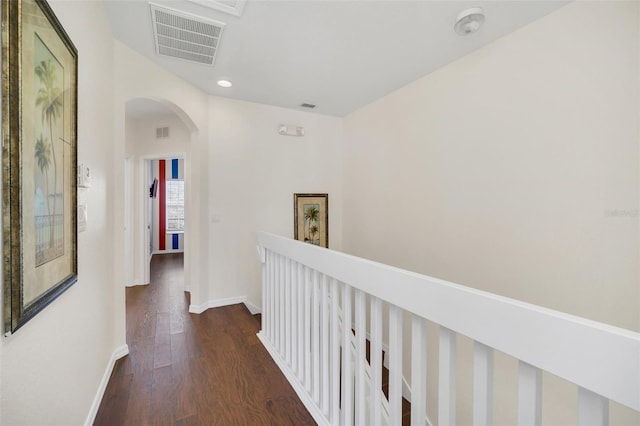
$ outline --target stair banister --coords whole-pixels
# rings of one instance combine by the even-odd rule
[[[579,419],[598,418],[607,415],[608,399],[640,412],[640,334],[634,332],[456,284],[267,233],[259,233],[259,247],[267,253],[264,265],[265,291],[277,290],[272,294],[264,294],[265,309],[284,309],[290,304],[284,296],[285,287],[277,282],[282,274],[273,272],[272,268],[286,268],[282,263],[269,261],[269,255],[285,259],[341,286],[343,302],[348,289],[366,294],[369,299],[377,298],[390,306],[440,325],[441,356],[455,354],[455,336],[459,333],[476,341],[477,400],[486,399],[474,411],[480,417],[491,419],[489,403],[491,397],[485,394],[491,390],[490,376],[493,351],[499,350],[520,360],[518,394],[520,403],[528,406],[518,410],[519,419],[538,425],[540,397],[540,371],[547,371],[578,385]],[[284,317],[282,312],[265,313],[265,330],[259,334],[268,349],[282,348],[282,335],[289,333],[281,328]],[[358,407],[343,399],[340,404],[349,411]],[[440,374],[455,374],[455,364],[449,372],[441,363]],[[343,378],[342,386],[350,393],[348,379]],[[344,423],[352,417],[352,411],[341,417]],[[343,372],[349,365],[342,359]],[[452,394],[449,387],[441,392]],[[328,400],[335,401],[334,391]],[[324,393],[321,402],[328,401]],[[319,385],[317,376],[313,385]],[[274,297],[284,297],[279,302]],[[320,385],[323,392],[327,385]],[[390,401],[391,407],[398,402]]]

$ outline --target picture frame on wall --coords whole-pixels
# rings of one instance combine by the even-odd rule
[[[294,239],[327,248],[329,247],[328,210],[328,194],[312,194],[294,193]]]
[[[5,332],[13,333],[36,315],[77,281],[77,73],[78,59],[77,50],[47,2],[43,0],[13,0],[2,2],[2,64],[3,198],[4,308]]]

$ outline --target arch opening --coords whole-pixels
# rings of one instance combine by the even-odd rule
[[[170,100],[154,97],[135,97],[125,102],[125,176],[124,206],[125,210],[124,274],[126,286],[148,284],[150,280],[150,261],[153,254],[154,208],[149,192],[153,179],[149,179],[154,167],[153,160],[169,160],[167,167],[174,167],[170,164],[180,164],[179,170],[169,179],[182,180],[185,195],[183,209],[184,228],[181,233],[176,232],[171,234],[168,243],[171,250],[182,251],[184,255],[184,291],[191,291],[193,261],[194,251],[191,247],[197,247],[197,238],[196,225],[193,220],[195,208],[192,203],[196,199],[195,195],[192,165],[192,147],[199,136],[199,129],[191,117],[181,108]],[[171,129],[166,140],[156,139],[156,124],[166,125]],[[161,220],[156,215],[156,221]],[[155,164],[156,171],[159,165]]]

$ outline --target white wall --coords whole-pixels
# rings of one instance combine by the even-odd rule
[[[342,128],[341,119],[299,111],[216,97],[211,97],[209,113],[210,133],[210,184],[209,199],[212,218],[220,222],[212,222],[209,237],[212,244],[210,270],[210,301],[240,295],[247,295],[251,303],[261,307],[260,268],[256,255],[256,231],[264,230],[293,238],[293,193],[329,193],[329,242],[331,248],[340,249],[342,245]],[[276,131],[280,123],[305,127],[305,137],[280,136]]]
[[[345,120],[344,195],[343,241],[346,252],[633,330],[640,330],[639,248],[639,166],[639,24],[638,2],[575,2],[349,115]],[[542,423],[561,424],[574,421],[575,397],[566,397],[564,385],[546,376],[546,404],[552,396],[562,398],[560,404],[547,404]],[[460,392],[459,424],[470,422],[468,395]],[[496,423],[514,423],[515,411],[506,413],[496,405]],[[462,382],[471,379],[466,362],[460,372]]]
[[[185,286],[191,290],[191,302],[197,304],[205,303],[201,299],[202,289],[206,290],[206,283],[209,243],[198,230],[208,230],[207,192],[208,188],[208,149],[207,96],[199,90],[133,51],[118,41],[114,41],[115,79],[118,83],[115,88],[115,128],[116,140],[115,151],[117,184],[123,184],[119,166],[127,154],[125,147],[127,133],[131,134],[133,130],[125,125],[126,102],[140,98],[156,100],[173,111],[187,128],[190,135],[190,151],[194,160],[186,164],[185,189],[187,194],[192,194],[190,203],[186,208],[185,232],[193,236],[185,242]],[[119,198],[116,202],[116,215],[114,219],[117,226],[124,222],[122,205],[123,200]],[[114,265],[119,274],[122,269],[122,261]],[[117,246],[122,247],[122,241],[115,241]],[[123,302],[122,307],[122,319],[125,315]]]
[[[187,216],[187,235],[185,255],[195,252],[199,259],[192,269],[185,261],[185,273],[199,274],[190,281],[200,284],[192,287],[191,303],[196,307],[218,300],[246,296],[256,307],[261,305],[260,282],[260,267],[255,254],[256,232],[262,229],[293,237],[293,192],[329,192],[330,218],[330,243],[333,248],[341,248],[342,126],[339,118],[210,96],[203,93],[116,41],[115,46],[117,87],[116,92],[116,132],[125,140],[124,106],[128,100],[139,98],[162,100],[178,108],[192,119],[198,131],[192,134],[191,150],[194,161],[187,165],[187,184],[192,183],[194,190],[187,192],[197,195],[187,202],[194,217]],[[277,135],[277,127],[280,123],[305,126],[307,135],[301,139]],[[125,158],[124,144],[116,149],[116,157]]]
[[[50,1],[51,6],[78,49],[79,60],[78,101],[78,161],[91,167],[92,187],[88,191],[88,231],[78,234],[78,282],[12,336],[0,340],[2,356],[0,368],[2,393],[0,415],[0,425],[39,425],[44,424],[75,425],[84,423],[112,353],[122,342],[117,341],[114,326],[114,302],[118,296],[114,287],[112,263],[114,225],[112,221],[114,193],[123,187],[113,185],[113,53],[110,30],[100,2],[78,2]]]
[[[189,130],[176,114],[165,115],[145,117],[126,116],[127,138],[125,147],[127,155],[130,155],[139,157],[153,155],[157,155],[157,158],[173,155],[179,152],[186,152],[190,147],[190,139],[191,135]],[[159,139],[156,138],[156,127],[170,127],[169,138]]]

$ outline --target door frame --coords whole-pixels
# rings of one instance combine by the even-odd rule
[[[134,177],[134,160],[133,156],[127,156],[124,160],[124,251],[124,280],[126,286],[131,286],[135,284],[134,259],[134,212],[134,196],[133,192],[135,180]]]
[[[143,193],[138,201],[139,205],[137,219],[139,236],[142,243],[138,250],[138,257],[140,260],[140,271],[143,281],[142,285],[150,283],[150,265],[154,250],[150,250],[152,226],[151,213],[149,198],[149,181],[151,170],[151,161],[156,160],[177,159],[183,159],[185,165],[184,178],[186,187],[188,174],[187,171],[188,164],[186,152],[180,152],[178,153],[152,154],[139,156],[139,186],[143,189]],[[187,198],[188,194],[185,194],[185,220],[186,222]],[[185,256],[187,256],[186,249],[187,245],[185,243]]]

